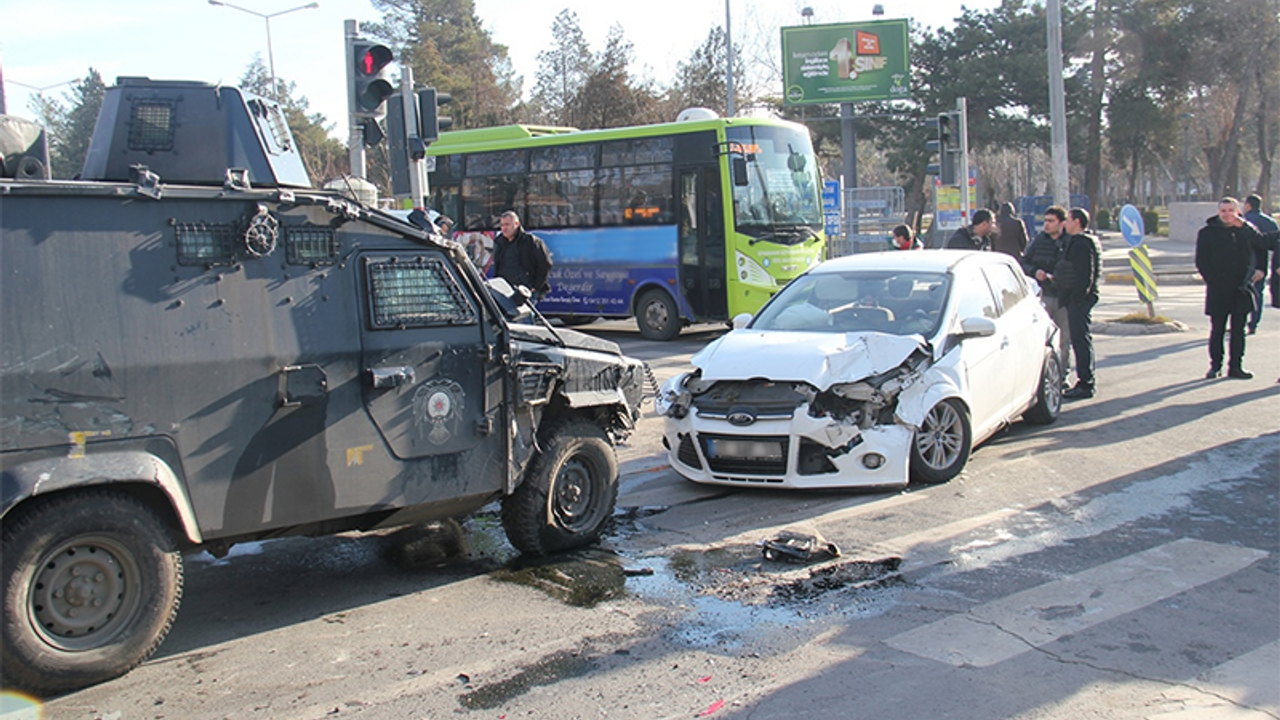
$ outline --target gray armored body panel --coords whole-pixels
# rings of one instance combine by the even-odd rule
[[[278,536],[368,530],[461,516],[499,499],[508,538],[522,552],[545,553],[594,541],[613,511],[618,471],[612,444],[630,430],[639,413],[646,369],[612,343],[531,322],[537,317],[487,285],[458,246],[425,229],[332,192],[313,190],[277,105],[232,88],[131,78],[108,90],[81,181],[0,178],[0,467],[4,581],[3,672],[6,684],[40,694],[60,692],[118,676],[140,663],[160,644],[174,616],[181,587],[181,552],[202,548],[219,555],[234,543]]]

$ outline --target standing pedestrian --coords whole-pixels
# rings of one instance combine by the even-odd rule
[[[992,231],[994,225],[992,215],[989,210],[983,208],[976,210],[973,214],[973,221],[971,225],[959,228],[947,241],[944,247],[948,249],[975,250],[989,250],[989,241],[987,237]]]
[[[1059,297],[1059,289],[1052,274],[1063,254],[1066,238],[1063,234],[1067,212],[1062,206],[1052,205],[1044,211],[1044,230],[1036,235],[1026,247],[1021,262],[1024,272],[1039,283],[1041,291],[1041,302],[1059,330],[1059,354],[1063,377],[1067,376],[1070,366],[1071,334],[1066,305]]]
[[[1254,376],[1242,367],[1245,350],[1245,326],[1254,304],[1253,285],[1264,273],[1256,267],[1255,245],[1259,245],[1264,241],[1254,227],[1247,222],[1240,210],[1239,200],[1226,196],[1219,202],[1217,215],[1209,218],[1197,236],[1195,255],[1196,267],[1205,283],[1206,295],[1204,313],[1210,317],[1211,327],[1208,346],[1211,364],[1205,378],[1210,379],[1221,377],[1223,361],[1223,345],[1229,323],[1230,335],[1228,343],[1228,378],[1249,379]]]
[[[898,250],[914,250],[923,249],[923,244],[919,239],[915,237],[910,227],[906,225],[898,225],[893,228],[891,241],[894,248]]]
[[[1254,309],[1250,315],[1247,328],[1248,334],[1255,334],[1263,312],[1263,292],[1266,281],[1266,270],[1268,266],[1268,251],[1265,247],[1255,246],[1255,269],[1263,272],[1261,277],[1257,277],[1252,284],[1254,295]],[[1264,234],[1276,232],[1280,227],[1274,219],[1261,211],[1262,199],[1258,194],[1250,194],[1245,200],[1244,218],[1260,233]],[[1278,263],[1274,255],[1271,264],[1274,269]]]
[[[494,276],[505,279],[514,289],[522,286],[528,289],[535,301],[550,291],[548,279],[552,263],[549,251],[541,239],[523,230],[517,213],[508,209],[500,218],[500,232],[494,243],[493,252]]]
[[[1064,398],[1073,400],[1094,397],[1096,390],[1093,344],[1090,326],[1092,309],[1098,301],[1102,250],[1099,240],[1086,232],[1090,221],[1089,213],[1083,208],[1076,207],[1069,210],[1064,229],[1068,235],[1063,257],[1054,273],[1059,289],[1059,298],[1066,302],[1077,380],[1076,384],[1063,394]]]
[[[1024,254],[1028,244],[1028,235],[1022,219],[1015,214],[1015,209],[1012,203],[1005,202],[1000,205],[997,217],[997,233],[992,242],[992,249],[1018,258]]]

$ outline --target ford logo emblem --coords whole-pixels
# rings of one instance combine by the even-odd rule
[[[736,426],[744,426],[749,425],[755,422],[757,418],[754,412],[741,410],[732,411],[727,415],[727,419],[730,424]]]

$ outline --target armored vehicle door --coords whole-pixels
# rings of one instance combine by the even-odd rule
[[[504,468],[501,426],[501,374],[490,358],[482,310],[447,258],[438,252],[367,252],[358,257],[365,316],[362,326],[362,393],[365,407],[395,458],[409,460],[481,450],[480,464],[494,468],[492,480],[500,487]],[[469,462],[456,470],[480,482],[481,466]]]

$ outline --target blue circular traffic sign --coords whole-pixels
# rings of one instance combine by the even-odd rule
[[[1122,207],[1119,217],[1119,222],[1122,235],[1129,245],[1136,247],[1142,244],[1145,233],[1144,222],[1141,212],[1131,204],[1127,204]]]

